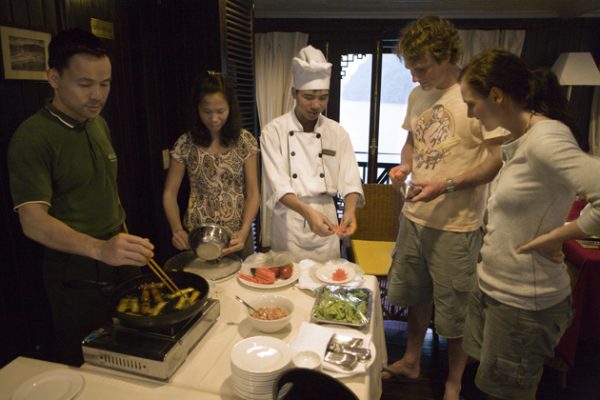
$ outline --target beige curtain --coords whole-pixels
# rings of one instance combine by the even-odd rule
[[[308,42],[308,34],[297,32],[270,32],[255,35],[255,68],[257,109],[259,118],[259,125],[261,129],[273,119],[293,109],[293,99],[291,95],[292,78],[291,67],[291,60]],[[270,246],[270,215],[267,211],[266,206],[265,190],[261,190],[261,246],[266,247]],[[261,187],[265,187],[264,172],[261,176]]]
[[[483,51],[496,48],[501,48],[510,51],[520,57],[525,39],[525,30],[459,30],[459,34],[463,45],[463,53],[458,65],[464,66],[477,54]]]

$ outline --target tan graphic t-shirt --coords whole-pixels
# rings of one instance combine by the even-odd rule
[[[412,180],[427,180],[449,178],[459,175],[481,163],[487,156],[484,140],[506,135],[506,131],[497,129],[488,133],[477,119],[467,117],[467,107],[462,98],[459,85],[456,84],[447,89],[425,91],[419,86],[410,93],[406,118],[402,127],[412,133],[414,145],[412,176]],[[482,223],[487,190],[487,184],[470,189],[444,194],[429,202],[405,203],[403,210],[404,215],[415,223],[432,228],[456,232],[468,232],[478,229]]]

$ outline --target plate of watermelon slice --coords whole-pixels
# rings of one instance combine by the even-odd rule
[[[330,264],[322,267],[316,270],[316,275],[318,279],[324,282],[334,284],[341,284],[346,283],[354,279],[356,273],[355,269],[347,265],[339,264],[341,265],[334,265]]]
[[[238,279],[240,283],[254,288],[265,289],[273,289],[283,287],[292,284],[299,278],[300,270],[294,263],[288,263],[288,264],[277,266],[247,267],[242,266],[241,270],[238,273]]]

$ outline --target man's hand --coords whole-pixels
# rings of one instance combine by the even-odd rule
[[[389,176],[391,179],[393,187],[397,190],[401,190],[410,171],[409,166],[402,164],[392,168],[389,173]]]
[[[353,235],[356,231],[357,227],[357,222],[354,214],[348,216],[345,212],[335,233],[341,238],[348,237]]]
[[[539,236],[527,243],[521,245],[515,249],[517,254],[523,254],[535,251],[545,258],[556,263],[562,262],[564,255],[562,251],[562,246],[563,242],[554,238],[550,233],[546,233]]]
[[[309,206],[306,213],[305,217],[307,221],[312,232],[319,236],[329,236],[335,233],[338,229],[337,225],[328,220],[328,219],[325,215]]]
[[[172,236],[172,244],[179,250],[185,250],[190,249],[188,233],[184,230],[182,229],[178,229],[180,230],[175,231]]]
[[[127,265],[142,266],[146,264],[154,255],[153,251],[154,247],[151,242],[147,239],[125,233],[119,233],[108,240],[98,242],[100,243],[97,249],[97,259],[111,266]]]
[[[406,201],[411,202],[417,202],[419,201],[428,202],[436,198],[440,195],[444,193],[446,189],[446,180],[436,180],[434,181],[412,181],[411,186],[415,188],[414,195],[407,194]]]

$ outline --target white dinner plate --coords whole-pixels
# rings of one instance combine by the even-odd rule
[[[281,340],[272,337],[262,336],[255,336],[240,341],[234,345],[231,354],[231,361],[237,368],[251,373],[266,374],[281,370],[291,363],[292,353],[289,345]]]
[[[289,285],[295,282],[299,277],[301,272],[299,267],[295,262],[293,265],[293,272],[290,278],[286,279],[278,279],[272,284],[262,284],[253,282],[240,278],[239,275],[237,277],[238,281],[243,284],[250,287],[261,289],[272,289],[284,287]],[[252,276],[251,270],[243,265],[240,273]]]
[[[11,397],[11,400],[72,400],[81,392],[85,384],[84,378],[80,373],[67,369],[62,369],[44,372],[29,379],[20,385]]]
[[[326,265],[316,270],[316,275],[318,279],[326,283],[337,284],[341,284],[346,283],[354,279],[356,272],[351,266],[343,265]],[[346,274],[346,279],[342,280],[335,280],[331,277],[337,269],[342,269]]]

